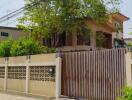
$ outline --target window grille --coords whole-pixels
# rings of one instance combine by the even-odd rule
[[[11,79],[26,79],[26,66],[9,66],[8,69],[8,78]]]
[[[49,71],[48,73],[50,67],[48,66],[30,66],[30,80],[44,81],[55,81],[55,76],[50,75]]]
[[[5,67],[0,67],[0,78],[4,78],[5,76]]]

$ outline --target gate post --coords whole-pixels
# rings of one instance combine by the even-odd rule
[[[60,98],[61,94],[61,72],[62,58],[60,57],[60,53],[57,53],[56,62],[56,98]]]
[[[8,90],[7,89],[7,84],[8,72],[8,58],[5,58],[5,72],[4,85],[4,91]]]
[[[126,55],[125,59],[126,61],[125,60],[126,64],[126,82],[128,86],[131,86],[132,84],[132,66],[131,68],[132,63],[131,54],[132,56],[131,52],[127,52]]]
[[[30,60],[30,56],[27,56],[26,59],[26,86],[25,91],[27,95],[29,91],[29,83],[30,71],[29,64]]]

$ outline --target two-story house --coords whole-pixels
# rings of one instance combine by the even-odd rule
[[[44,38],[44,42],[43,40],[44,45],[49,45],[47,46],[51,47],[56,44],[56,41],[57,37],[60,37],[59,41],[58,39],[58,43],[57,47],[60,47],[59,50],[65,50],[63,51],[72,50],[87,50],[92,48],[92,49],[97,47],[98,42],[97,40],[100,34],[103,34],[103,39],[104,37],[102,48],[108,48],[121,47],[123,46],[123,23],[129,19],[128,17],[120,13],[116,13],[111,15],[110,14],[108,22],[102,25],[101,25],[97,23],[93,20],[90,20],[92,19],[86,21],[87,25],[87,27],[89,27],[92,32],[93,33],[89,36],[85,36],[81,35],[73,34],[66,35],[65,33],[63,34],[58,35],[60,36],[55,36],[51,38],[45,39]]]

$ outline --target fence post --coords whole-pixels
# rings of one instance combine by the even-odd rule
[[[131,65],[132,65],[131,52],[127,52],[126,55],[125,59],[126,61],[126,81],[128,86],[131,86],[132,84],[132,69]]]
[[[25,91],[27,95],[29,91],[29,80],[30,74],[30,70],[29,66],[30,56],[27,56],[26,59],[26,65],[27,63],[26,68],[26,90]]]
[[[60,53],[57,54],[56,63],[56,98],[60,98],[61,92],[61,72],[62,58],[60,57]]]
[[[4,85],[4,91],[8,90],[7,89],[7,83],[8,71],[8,58],[5,58],[5,72]]]

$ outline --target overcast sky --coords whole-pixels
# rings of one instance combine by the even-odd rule
[[[132,37],[131,35],[128,35],[128,33],[132,32],[132,28],[131,30],[132,26],[132,0],[122,0],[123,2],[121,6],[121,11],[122,13],[130,18],[130,20],[124,23],[124,31],[125,37]],[[5,15],[10,12],[20,8],[24,6],[24,0],[0,0],[0,17],[4,16]],[[16,21],[15,19],[20,16],[17,16],[17,17],[9,21],[2,23],[0,23],[0,26],[5,25],[3,26],[8,26],[6,25],[11,26],[15,26],[13,25],[17,22]]]

